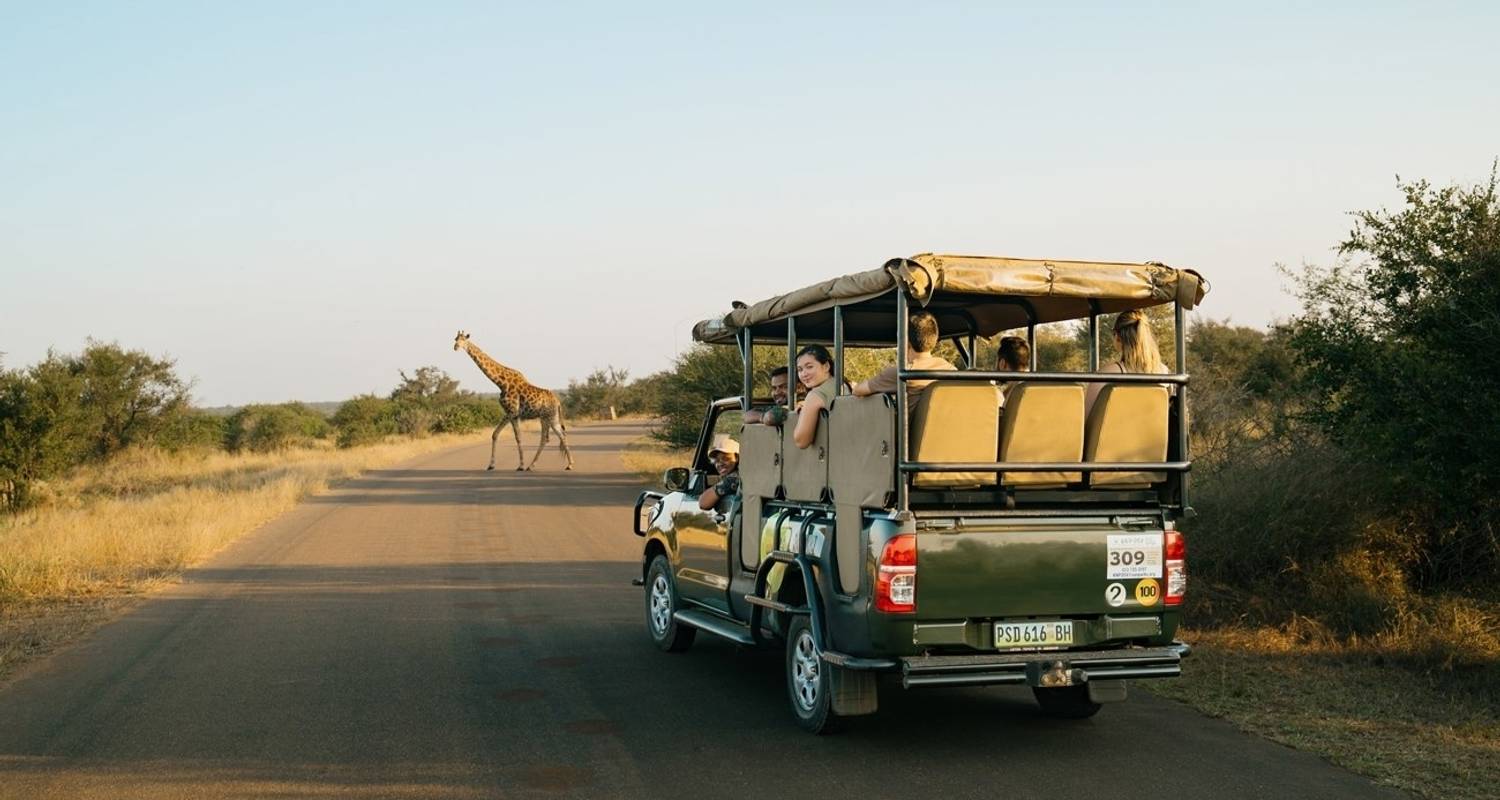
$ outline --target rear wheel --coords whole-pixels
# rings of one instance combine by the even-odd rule
[[[1044,713],[1055,717],[1073,719],[1082,719],[1091,717],[1100,710],[1101,705],[1090,700],[1087,685],[1048,688],[1033,687],[1034,694]]]
[[[837,726],[839,719],[831,707],[832,670],[837,668],[822,661],[822,655],[813,636],[809,620],[806,616],[796,615],[788,626],[786,662],[787,686],[793,712],[800,727],[815,734],[832,732]]]
[[[681,652],[687,650],[694,641],[697,629],[677,623],[674,617],[678,604],[669,561],[665,555],[657,555],[652,561],[647,572],[645,614],[648,633],[658,648],[668,652]]]

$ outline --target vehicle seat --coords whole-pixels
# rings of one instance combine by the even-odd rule
[[[1100,392],[1088,416],[1085,439],[1085,460],[1105,462],[1165,462],[1168,452],[1169,390],[1162,385],[1113,384],[1105,386]],[[1089,486],[1122,489],[1142,489],[1166,480],[1165,472],[1097,472],[1090,474]]]
[[[990,383],[938,380],[926,386],[912,422],[909,453],[911,460],[922,462],[992,462],[994,458],[1000,400],[998,389]],[[952,488],[996,485],[996,472],[933,473],[915,473],[912,484],[914,488]]]
[[[1023,381],[1011,386],[1007,392],[999,442],[999,460],[1005,462],[1076,462],[1082,460],[1084,432],[1084,386],[1080,384],[1058,384]],[[1001,475],[1001,485],[1030,489],[1057,488],[1082,480],[1082,472],[1008,472]]]
[[[814,440],[811,446],[805,449],[796,447],[793,435],[802,410],[792,411],[781,428],[781,475],[783,495],[789,500],[812,502],[821,502],[824,498],[828,481],[828,464],[829,426],[826,409],[822,409]]]

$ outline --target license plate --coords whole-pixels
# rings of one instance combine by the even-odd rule
[[[995,623],[995,646],[1000,649],[1017,648],[1042,649],[1064,647],[1073,644],[1073,621],[1048,621],[1044,622],[1012,623]]]

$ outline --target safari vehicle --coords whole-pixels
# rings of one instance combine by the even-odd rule
[[[1155,264],[1072,262],[926,254],[824,282],[696,324],[696,341],[737,346],[743,361],[743,394],[710,403],[693,464],[665,473],[666,492],[643,491],[635,504],[635,534],[644,538],[642,573],[647,633],[661,650],[683,651],[700,631],[747,645],[783,646],[790,707],[802,728],[820,733],[844,718],[876,712],[880,675],[906,688],[1025,684],[1046,712],[1065,717],[1091,717],[1104,702],[1125,700],[1127,680],[1177,676],[1187,647],[1173,640],[1186,587],[1185,542],[1175,523],[1189,514],[1185,312],[1198,304],[1209,287],[1198,273]],[[961,357],[957,372],[899,369],[895,395],[838,396],[824,413],[811,447],[795,445],[796,408],[781,427],[742,423],[746,410],[772,401],[752,398],[753,375],[774,365],[754,363],[754,344],[785,345],[792,376],[799,345],[824,342],[834,353],[833,379],[842,385],[845,351],[861,347],[906,349],[908,311],[930,311]],[[1098,372],[1100,315],[1169,304],[1175,307],[1176,372],[1147,375]],[[1037,324],[1087,319],[1090,342],[1087,373],[1035,372]],[[976,339],[1023,327],[1032,343],[1032,372],[1001,372],[975,362]],[[708,458],[709,443],[727,431],[740,442],[740,492],[701,512],[699,496],[719,479]],[[913,417],[907,382],[930,379]],[[1105,385],[1085,416],[1085,383]]]

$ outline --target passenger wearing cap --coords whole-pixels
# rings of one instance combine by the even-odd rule
[[[700,510],[712,510],[722,498],[738,494],[740,486],[738,472],[740,449],[739,443],[725,434],[718,434],[708,454],[719,476],[719,482],[704,491],[699,500]]]

